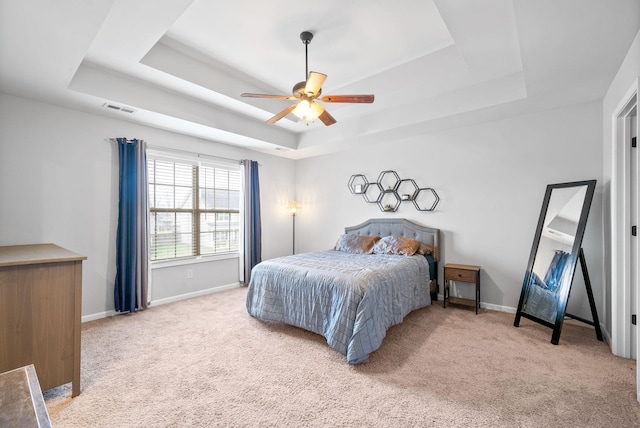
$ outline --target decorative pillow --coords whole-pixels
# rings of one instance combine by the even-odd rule
[[[414,255],[420,246],[420,242],[411,238],[407,238],[399,236],[388,236],[380,239],[374,246],[371,253],[378,254],[405,255],[410,256]]]
[[[348,234],[342,234],[339,238],[334,248],[335,250],[358,254],[370,254],[374,244],[381,238],[378,236],[363,236]]]
[[[420,242],[419,243],[419,247],[416,253],[422,255],[433,254],[433,247],[424,243]]]

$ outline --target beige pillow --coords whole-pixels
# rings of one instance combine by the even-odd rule
[[[429,254],[433,254],[433,247],[424,243],[421,242],[420,241],[418,250],[416,252],[417,254],[424,255]]]
[[[414,239],[398,236],[388,236],[382,238],[378,241],[377,241],[372,250],[373,254],[380,254],[403,255],[411,256],[415,254],[420,246],[420,242]]]
[[[374,245],[380,238],[379,236],[363,236],[347,234],[342,234],[339,238],[334,248],[335,250],[358,254],[369,254],[371,251]]]

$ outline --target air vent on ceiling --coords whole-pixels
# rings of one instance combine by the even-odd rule
[[[281,147],[276,147],[275,150],[280,151],[289,151],[289,149]]]
[[[136,111],[129,107],[127,107],[119,106],[114,104],[108,103],[104,103],[103,106],[104,108],[111,109],[124,112],[127,113],[133,113]]]

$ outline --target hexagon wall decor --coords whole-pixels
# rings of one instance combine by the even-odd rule
[[[355,174],[351,176],[347,184],[349,189],[352,194],[361,194],[367,203],[376,203],[382,212],[396,212],[400,206],[402,202],[411,201],[417,211],[434,211],[440,199],[436,191],[432,188],[422,188],[412,179],[401,179],[397,172],[392,170],[385,170],[380,173],[376,182],[369,182],[365,175],[361,174]]]

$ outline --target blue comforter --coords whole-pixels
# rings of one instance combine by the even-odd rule
[[[256,265],[252,271],[246,302],[248,312],[251,316],[267,321],[278,321],[306,329],[324,336],[330,347],[346,356],[349,364],[358,364],[367,359],[370,353],[379,348],[388,328],[401,322],[408,313],[431,304],[429,290],[429,266],[424,256],[367,255],[328,250],[323,252],[306,253],[268,260]]]

